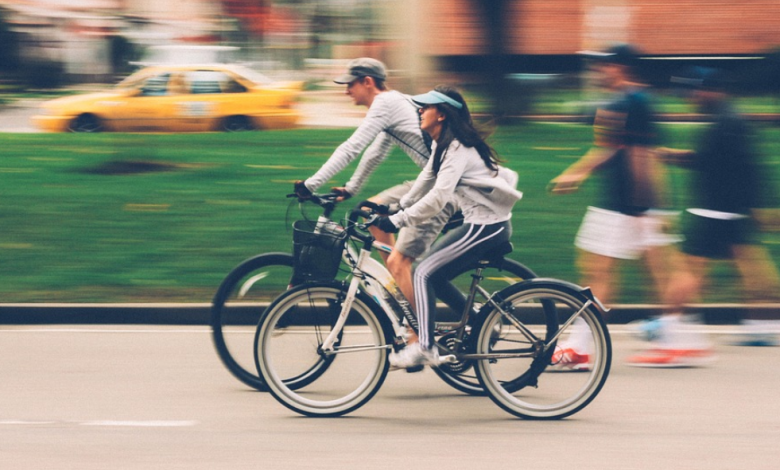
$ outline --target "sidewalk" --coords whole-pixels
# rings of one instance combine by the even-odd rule
[[[123,304],[119,303],[77,304],[36,303],[4,304],[0,303],[0,325],[43,324],[151,324],[174,325],[206,325],[210,323],[210,303],[153,303]],[[742,304],[699,304],[690,306],[690,311],[701,313],[704,323],[711,325],[721,325],[738,324],[747,308],[761,309],[771,318],[780,320],[780,304],[758,304],[749,306]],[[608,315],[608,323],[613,324],[622,324],[660,314],[661,310],[658,305],[634,304],[620,304],[613,306]],[[439,314],[445,322],[452,313],[442,308]]]

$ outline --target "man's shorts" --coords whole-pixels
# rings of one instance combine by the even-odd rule
[[[427,251],[438,236],[446,223],[456,211],[456,205],[448,201],[442,211],[424,223],[413,226],[403,227],[396,236],[394,249],[406,256],[417,259]],[[413,185],[413,181],[408,181],[399,185],[387,189],[378,194],[377,198],[383,204],[389,205],[398,203],[402,197],[408,193]]]
[[[685,240],[682,245],[682,251],[689,255],[718,259],[727,259],[732,257],[732,246],[737,245],[756,244],[758,229],[754,220],[744,215],[718,213],[720,212],[687,209],[683,217],[683,232],[685,236]]]
[[[667,215],[650,211],[643,215],[637,216],[629,215],[614,211],[589,206],[575,240],[575,246],[585,251],[612,258],[625,259],[639,259],[648,248],[670,245],[680,241],[680,237],[666,232],[666,228],[670,225]]]

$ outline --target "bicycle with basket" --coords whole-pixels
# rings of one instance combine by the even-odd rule
[[[304,282],[338,279],[343,279],[349,275],[349,258],[356,259],[360,251],[352,243],[345,243],[340,247],[346,232],[330,219],[337,208],[337,194],[321,194],[299,203],[302,219],[293,223],[296,250],[302,250],[311,233],[319,226],[326,242],[332,234],[337,240],[338,248],[328,245],[324,251],[322,263],[314,263],[316,271],[303,276],[293,274],[295,259],[301,259],[288,252],[272,252],[256,255],[237,265],[223,280],[212,301],[211,316],[212,339],[219,357],[231,374],[243,383],[260,391],[268,391],[267,386],[257,372],[253,351],[253,339],[260,316],[273,299],[282,293]],[[519,281],[536,277],[533,271],[517,261],[497,255],[484,268],[483,286],[494,291]],[[469,364],[449,364],[436,370],[437,375],[457,390],[474,395],[484,395],[484,391]],[[365,269],[380,282],[362,288],[376,298],[382,297],[387,289],[394,290],[392,277],[381,262],[373,260]],[[465,266],[452,281],[462,293],[467,293],[471,282],[472,267]],[[443,331],[438,340],[444,343],[455,341],[454,333]],[[391,247],[375,242],[374,249],[388,253]],[[320,212],[312,218],[309,208],[315,208]]]
[[[379,217],[374,206],[370,210],[356,209],[350,212],[347,223],[309,226],[297,225],[296,276],[312,278],[278,296],[262,314],[255,334],[254,355],[258,373],[274,397],[291,410],[307,416],[340,416],[359,409],[378,392],[390,368],[388,358],[390,352],[404,347],[407,328],[417,329],[416,319],[400,293],[387,290],[374,267],[379,263],[371,257],[375,241],[367,230]],[[436,342],[441,363],[433,370],[451,372],[467,369],[472,370],[480,389],[502,408],[515,416],[533,419],[560,419],[582,410],[598,395],[608,377],[612,353],[610,337],[602,316],[605,310],[589,289],[555,279],[533,278],[489,292],[480,284],[484,279],[483,269],[495,258],[502,258],[512,245],[501,247],[473,266],[466,307],[455,322],[436,322],[437,334],[449,340]],[[587,328],[576,333],[591,343],[591,369],[575,373],[555,373],[553,358],[558,342],[567,340],[574,334],[576,318]],[[351,270],[347,279],[323,279],[321,275],[334,273],[339,267],[333,257],[328,266],[313,265],[312,261],[322,262],[333,250],[350,253],[343,258]],[[345,251],[349,241],[358,242],[357,253]]]

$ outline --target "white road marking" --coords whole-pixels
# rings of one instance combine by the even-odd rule
[[[91,421],[78,423],[83,426],[95,426],[118,427],[187,427],[196,425],[198,421],[166,421],[162,420],[140,421],[121,421],[107,420],[105,421]]]
[[[152,329],[130,328],[126,329],[76,328],[38,327],[19,327],[6,325],[0,327],[0,334],[7,333],[150,333],[159,334],[163,333],[188,334],[211,334],[211,329],[199,327],[188,329]]]
[[[33,426],[36,425],[48,425],[57,424],[57,421],[40,421],[18,420],[0,420],[0,426],[13,425]]]
[[[56,425],[66,425],[112,427],[189,427],[197,425],[199,422],[192,420],[102,420],[78,422],[60,421],[32,420],[16,420],[11,419],[7,420],[0,420],[0,426],[33,426]]]

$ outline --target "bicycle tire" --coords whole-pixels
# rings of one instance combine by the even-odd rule
[[[263,312],[275,297],[287,290],[294,284],[292,277],[293,257],[290,253],[273,252],[258,255],[244,261],[234,268],[221,283],[213,299],[210,319],[213,343],[222,362],[231,374],[244,384],[259,391],[267,391],[267,387],[257,372],[252,353],[254,334]],[[230,308],[234,302],[235,309]]]
[[[563,281],[539,278],[510,286],[498,294],[503,309],[543,337],[549,348],[526,358],[483,359],[476,361],[476,372],[480,383],[493,401],[504,410],[521,418],[547,420],[564,418],[582,410],[598,395],[607,380],[611,364],[612,350],[609,332],[599,310],[582,288]],[[504,322],[502,314],[495,308],[483,316],[475,328],[473,350],[477,354],[508,353],[519,348],[534,348],[516,328]],[[574,340],[574,326],[568,325],[555,340],[559,329],[577,311],[587,329],[580,330],[578,341],[590,342],[589,369],[577,372],[556,370],[551,361],[561,341]]]
[[[328,356],[322,350],[323,344],[340,314],[342,302],[347,295],[347,286],[343,283],[307,283],[287,291],[276,299],[263,314],[257,328],[254,344],[254,355],[258,372],[273,396],[286,407],[302,415],[313,417],[331,417],[344,415],[358,409],[371,399],[383,384],[389,370],[388,355],[393,343],[393,333],[385,314],[373,300],[361,291],[356,294],[343,327],[335,344],[336,354]],[[322,373],[302,387],[290,387],[290,378],[308,374],[314,357],[328,362],[327,373]]]
[[[528,267],[512,259],[505,258],[500,260],[494,260],[489,263],[483,272],[483,287],[490,292],[497,291],[504,287],[524,280],[536,278],[536,274]],[[474,396],[485,396],[486,392],[480,383],[474,371],[474,361],[466,360],[453,363],[446,363],[432,369],[436,375],[447,384],[459,391]],[[468,292],[471,276],[475,268],[476,267],[464,267],[462,271],[456,275],[453,279],[465,278],[460,286],[456,280],[455,282],[462,291]],[[438,337],[436,342],[448,350],[454,345],[454,333],[448,333]],[[465,337],[463,343],[468,344],[468,337]]]

